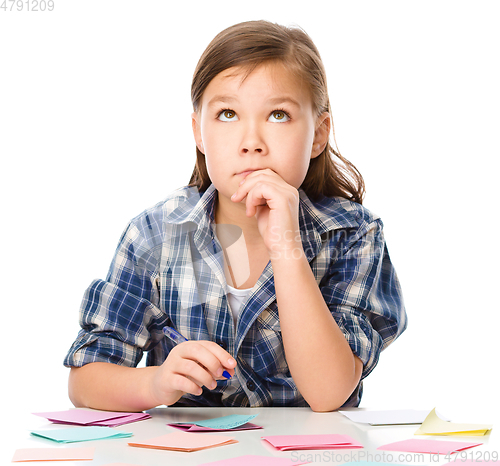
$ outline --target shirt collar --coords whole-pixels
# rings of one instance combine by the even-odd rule
[[[324,197],[317,201],[312,201],[303,190],[299,188],[299,224],[302,242],[309,261],[318,253],[321,247],[321,236],[332,230],[359,227],[359,222],[352,202],[341,198],[330,198]],[[205,192],[200,193],[196,187],[187,188],[184,201],[166,217],[167,223],[192,225],[192,229],[197,230],[194,238],[199,247],[206,245],[208,241],[212,241],[213,235],[211,226],[215,219],[215,205],[217,197],[217,191],[212,183]]]
[[[180,201],[177,207],[173,211],[169,212],[166,218],[167,223],[178,224],[182,224],[188,222],[199,224],[208,217],[214,219],[214,208],[217,191],[215,189],[213,185],[210,185],[205,192],[201,193],[196,187],[190,187],[184,188],[183,193],[184,199]]]
[[[190,231],[195,231],[193,238],[197,246],[200,250],[213,242],[213,238],[212,223],[214,222],[215,214],[215,202],[217,198],[217,192],[212,183],[203,194],[195,187],[191,187],[185,188],[184,194],[184,198],[173,211],[170,212],[165,219],[167,223],[179,225]]]
[[[311,201],[303,190],[299,190],[300,199],[299,208],[299,225],[301,233],[302,244],[307,258],[310,261],[316,256],[321,248],[322,236],[332,230],[357,227],[360,224],[352,214],[352,202],[339,198],[323,198],[315,202]]]

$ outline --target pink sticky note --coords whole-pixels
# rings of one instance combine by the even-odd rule
[[[181,451],[195,451],[213,447],[231,444],[237,442],[234,438],[220,435],[208,435],[196,433],[188,433],[178,431],[180,432],[174,432],[140,442],[128,442],[129,446],[146,448],[170,450]]]
[[[445,441],[422,439],[409,439],[407,440],[391,443],[377,448],[378,450],[395,451],[399,451],[415,453],[445,454],[451,454],[477,446],[482,445],[482,443],[470,442]]]
[[[300,465],[307,464],[307,462],[299,462],[286,458],[281,458],[251,455],[242,456],[203,464],[199,466],[256,466],[254,465],[263,466],[296,466]]]
[[[91,425],[98,426],[105,426],[114,427],[139,421],[151,418],[152,417],[148,413],[144,413],[122,413],[126,416],[120,416],[115,418],[92,422]]]
[[[441,466],[500,466],[500,461],[488,461],[482,460],[480,459],[485,457],[484,454],[488,452],[481,452],[481,457],[476,460],[471,459],[467,460],[463,460],[459,459],[457,461],[453,461],[448,463],[445,463]]]
[[[74,409],[54,412],[32,413],[45,418],[52,422],[61,424],[84,425],[117,426],[151,417],[148,413],[132,413],[114,412],[94,410]]]
[[[93,460],[94,452],[94,447],[84,447],[82,448],[29,448],[16,450],[12,462],[46,461],[88,461]]]
[[[102,466],[141,466],[139,465],[127,463],[109,463],[105,465]]]
[[[175,423],[167,424],[168,426],[187,432],[223,432],[244,430],[261,429],[264,427],[248,422],[240,426],[228,429],[216,429],[208,427],[199,426],[195,424],[189,423]]]
[[[349,436],[337,434],[320,434],[318,435],[282,435],[262,437],[262,439],[268,442],[273,446],[281,451],[292,450],[323,449],[350,449],[363,448],[363,445],[362,445]]]

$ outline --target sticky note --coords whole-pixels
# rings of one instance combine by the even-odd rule
[[[244,455],[246,456],[241,456],[213,462],[200,464],[200,466],[273,466],[296,466],[305,464],[308,462],[299,462],[286,458],[280,458],[263,456],[253,455]]]
[[[105,465],[102,466],[141,466],[141,465],[126,463],[108,463]]]
[[[174,432],[161,436],[139,442],[129,442],[128,446],[156,449],[180,451],[196,451],[209,448],[237,443],[238,443],[234,438],[220,435],[208,435],[196,433]]]
[[[254,419],[258,415],[241,415],[236,414],[195,422],[197,426],[205,427],[213,429],[232,429],[238,427],[247,423]]]
[[[451,454],[477,446],[481,445],[481,443],[469,442],[442,441],[423,439],[409,439],[388,444],[377,448],[378,450],[397,451],[416,453],[445,454]]]
[[[414,410],[384,410],[380,411],[350,410],[340,410],[339,412],[354,422],[360,423],[364,423],[375,426],[392,425],[402,425],[421,424],[428,414],[428,411]]]
[[[487,457],[483,454],[489,453],[486,451],[482,451],[480,457],[478,456],[476,460],[471,459],[465,460],[461,458],[455,461],[452,461],[448,463],[445,463],[441,466],[496,466],[500,466],[500,461],[496,460],[486,460],[483,458]],[[493,456],[488,456],[490,458]],[[498,458],[498,455],[495,456]]]
[[[473,424],[455,423],[442,420],[436,413],[434,408],[427,416],[422,424],[415,433],[415,435],[442,435],[465,436],[483,436],[488,433],[489,433],[493,426],[486,424]]]
[[[408,466],[408,464],[404,465],[405,464],[389,463],[374,461],[353,461],[351,462],[344,463],[340,466]],[[456,463],[454,466],[458,466]]]
[[[108,427],[92,426],[86,427],[76,427],[63,429],[43,430],[39,430],[31,432],[31,435],[47,439],[61,443],[68,443],[85,441],[116,438],[124,438],[131,437],[132,433],[123,432]]]
[[[172,423],[167,425],[172,427],[191,432],[214,431],[240,430],[259,429],[263,427],[249,422],[254,419],[257,415],[241,415],[235,414],[226,416],[188,423]]]
[[[276,448],[282,451],[291,450],[326,449],[348,449],[363,448],[363,445],[362,445],[347,435],[333,434],[319,434],[317,435],[279,435],[262,437],[262,439],[266,441]]]
[[[69,409],[71,410],[53,412],[33,413],[35,415],[43,417],[54,423],[74,425],[96,425],[113,427],[149,418],[152,416],[147,413],[130,413],[103,411],[86,409]]]
[[[28,448],[16,450],[12,462],[46,461],[89,461],[93,460],[94,452],[94,447],[86,447],[84,448]]]

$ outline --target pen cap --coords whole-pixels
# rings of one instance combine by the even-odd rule
[[[164,335],[171,339],[174,343],[178,344],[187,341],[187,339],[172,328],[170,327],[164,327],[163,330]]]

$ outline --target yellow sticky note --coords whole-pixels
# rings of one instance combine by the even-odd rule
[[[493,425],[479,424],[474,424],[454,423],[440,419],[437,415],[434,408],[429,414],[414,435],[442,435],[465,436],[484,436],[492,429]]]

